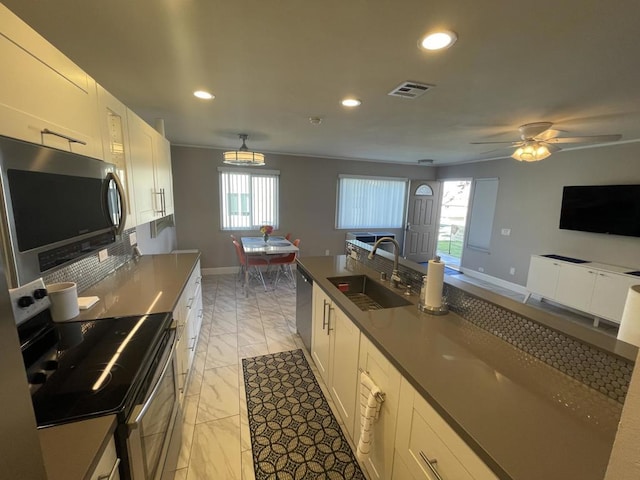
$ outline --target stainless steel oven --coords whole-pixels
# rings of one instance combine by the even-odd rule
[[[22,311],[19,307],[16,314],[25,318],[17,323],[22,353],[38,428],[45,428],[66,423],[84,420],[98,416],[115,414],[117,419],[115,436],[117,452],[120,459],[120,478],[124,480],[156,480],[161,477],[178,410],[178,388],[176,374],[176,330],[172,312],[154,313],[74,322],[56,323],[51,320],[48,296],[37,294],[45,291],[43,280],[39,280],[10,291],[13,305],[21,306],[21,301],[31,297],[35,310]]]
[[[162,475],[168,448],[176,419],[178,406],[178,385],[176,375],[176,330],[170,330],[161,349],[150,367],[135,404],[131,410],[125,424],[119,426],[121,435],[125,442],[128,456],[129,472],[133,480],[152,480],[159,479]]]

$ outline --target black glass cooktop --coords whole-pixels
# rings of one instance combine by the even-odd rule
[[[24,359],[38,357],[26,366],[38,426],[46,426],[111,413],[122,413],[133,400],[137,388],[142,381],[156,352],[160,350],[168,339],[166,334],[172,318],[170,313],[156,314],[78,322],[57,323],[29,347],[30,355],[23,354]],[[38,354],[33,353],[34,348]]]

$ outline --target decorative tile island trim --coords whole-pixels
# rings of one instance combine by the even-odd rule
[[[633,361],[620,357],[546,326],[524,316],[476,296],[445,282],[443,293],[450,310],[471,323],[502,339],[506,342],[591,388],[596,390],[620,403],[624,403],[634,365]],[[370,261],[367,257],[372,247],[356,240],[348,240],[346,244],[347,254],[352,250],[356,252],[358,261],[370,268],[386,273],[390,276],[393,266],[393,260],[382,255],[376,255]],[[399,269],[403,283],[409,283],[414,291],[419,291],[426,268],[416,269],[400,264]]]

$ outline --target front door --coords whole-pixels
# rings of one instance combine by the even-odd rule
[[[440,182],[431,180],[429,181],[411,181],[409,203],[405,228],[404,247],[403,252],[405,258],[419,263],[426,262],[434,256],[436,248],[438,233],[437,229],[440,188]]]

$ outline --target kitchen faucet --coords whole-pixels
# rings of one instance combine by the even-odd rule
[[[392,274],[390,278],[390,283],[392,287],[397,288],[401,280],[398,269],[399,255],[399,250],[400,248],[398,242],[394,238],[388,237],[381,237],[374,243],[372,251],[368,254],[368,259],[372,260],[380,243],[384,241],[389,241],[393,243],[394,247],[394,262]]]

